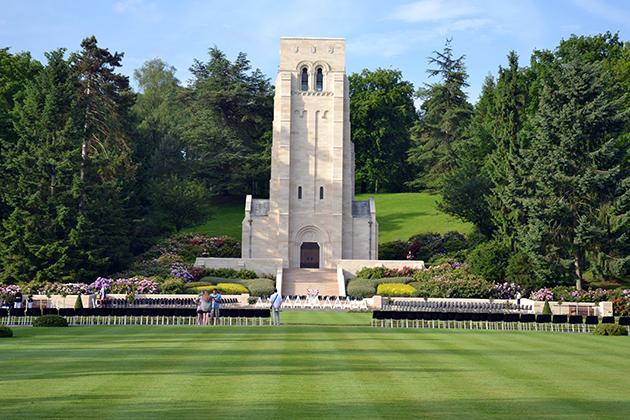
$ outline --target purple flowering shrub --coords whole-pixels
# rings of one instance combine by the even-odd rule
[[[552,290],[548,288],[542,288],[538,290],[531,293],[530,298],[531,299],[537,301],[553,301],[554,299],[554,294]]]
[[[515,283],[511,283],[505,282],[503,283],[495,283],[492,289],[492,294],[494,298],[501,299],[515,299],[518,293],[523,293],[522,287]]]
[[[141,277],[115,279],[99,277],[93,283],[89,285],[89,289],[94,293],[98,293],[104,285],[108,293],[123,294],[129,294],[133,293],[144,294],[154,294],[158,293],[158,286],[156,282],[148,278],[139,278]]]

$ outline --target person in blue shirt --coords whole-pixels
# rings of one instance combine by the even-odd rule
[[[214,289],[210,297],[212,303],[210,313],[211,324],[216,326],[219,322],[220,312],[220,305],[222,297],[218,290]]]
[[[273,325],[278,326],[280,325],[280,310],[282,303],[282,295],[275,288],[273,293],[270,298],[272,315],[272,321]]]

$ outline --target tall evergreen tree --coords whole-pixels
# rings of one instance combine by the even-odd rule
[[[412,133],[412,145],[408,154],[408,161],[417,169],[417,175],[409,185],[415,188],[427,187],[432,188],[437,188],[441,185],[443,176],[456,168],[457,157],[455,143],[463,140],[473,109],[468,101],[464,89],[469,85],[466,81],[468,77],[464,62],[464,55],[455,59],[451,46],[451,40],[447,40],[442,52],[434,51],[434,56],[429,58],[429,64],[436,66],[426,71],[432,77],[441,77],[440,81],[419,90],[416,95],[423,101],[421,106],[420,119]]]
[[[526,146],[527,136],[521,131],[526,121],[527,89],[523,75],[518,66],[518,55],[512,51],[508,56],[508,68],[500,68],[498,82],[495,90],[493,136],[495,147],[487,162],[487,171],[492,184],[491,191],[486,195],[498,239],[514,248],[514,239],[519,225],[523,223],[524,213],[516,198],[526,194],[524,179],[526,170],[521,152]]]
[[[268,183],[270,167],[271,127],[273,112],[273,90],[268,79],[258,69],[252,70],[246,55],[241,52],[232,63],[219,48],[214,47],[209,50],[210,59],[206,63],[196,60],[191,69],[193,79],[185,99],[186,109],[189,114],[184,133],[187,145],[187,159],[196,169],[196,179],[203,179],[213,193],[222,195],[240,193],[264,194],[268,192]]]
[[[69,279],[68,274],[71,270],[68,254],[68,232],[75,222],[76,210],[73,205],[72,185],[75,176],[80,128],[73,123],[74,83],[69,64],[64,58],[64,50],[59,50],[46,54],[49,64],[38,73],[25,91],[24,101],[17,106],[15,128],[18,139],[17,143],[6,152],[7,161],[6,165],[12,176],[12,188],[7,189],[6,199],[12,210],[0,229],[0,266],[4,267],[0,275],[0,282],[56,281]]]
[[[352,74],[349,78],[350,104],[350,114],[352,130],[352,140],[355,146],[356,168],[356,181],[360,192],[378,192],[382,190],[393,192],[401,191],[404,187],[404,183],[409,177],[408,166],[405,161],[407,151],[410,145],[410,130],[417,118],[413,100],[413,85],[403,79],[399,70],[381,69],[370,71],[366,69],[359,74]]]
[[[522,246],[530,255],[536,275],[548,284],[566,279],[573,268],[576,287],[581,289],[584,272],[587,267],[586,253],[597,247],[598,213],[614,200],[621,175],[620,168],[626,151],[620,147],[619,137],[627,123],[627,112],[623,112],[623,99],[616,94],[601,61],[591,62],[578,57],[562,61],[550,78],[544,80],[538,111],[534,119],[534,133],[530,149],[525,153],[526,167],[531,168],[532,195],[520,199],[527,213],[527,220],[521,235]]]
[[[481,233],[489,237],[493,231],[493,224],[486,197],[490,194],[491,183],[487,171],[486,163],[495,146],[493,137],[494,125],[494,105],[495,85],[493,77],[489,76],[485,80],[480,98],[474,109],[474,113],[467,131],[466,140],[457,144],[457,167],[445,176],[441,191],[442,195],[441,210],[475,224]]]
[[[0,185],[4,186],[0,190],[0,223],[12,210],[6,201],[5,193],[9,191],[13,184],[11,181],[15,175],[9,169],[5,164],[7,157],[17,142],[17,135],[14,130],[15,112],[16,105],[20,103],[29,81],[33,79],[42,67],[40,63],[32,59],[29,53],[23,53],[11,54],[7,48],[0,49]]]
[[[77,222],[70,235],[76,270],[75,278],[89,279],[101,273],[120,268],[129,257],[130,230],[129,197],[135,169],[131,159],[129,112],[135,96],[130,89],[128,78],[116,72],[121,65],[123,54],[110,52],[98,46],[96,38],[92,36],[83,40],[81,44],[82,50],[72,56],[73,74],[77,81],[76,96],[78,111],[76,117],[83,128],[78,181],[75,186],[78,211]]]

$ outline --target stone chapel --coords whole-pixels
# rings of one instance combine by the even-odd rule
[[[242,231],[242,258],[282,258],[284,268],[335,268],[339,259],[378,259],[378,225],[376,221],[374,201],[354,201],[354,147],[350,137],[348,82],[345,70],[345,40],[337,38],[282,38],[280,42],[280,64],[275,86],[275,91],[270,191],[270,199],[257,199],[247,196]]]
[[[247,268],[260,273],[275,275],[277,288],[285,294],[305,294],[309,288],[316,288],[322,295],[345,296],[345,279],[364,266],[383,266],[392,267],[413,266],[424,267],[424,262],[394,261],[378,261],[378,227],[374,200],[354,201],[354,147],[350,136],[349,101],[349,89],[345,66],[345,40],[340,38],[309,38],[283,37],[280,41],[280,63],[275,85],[273,136],[271,164],[270,194],[269,199],[246,197],[244,218],[242,224],[242,258],[197,258],[195,265],[213,268]]]

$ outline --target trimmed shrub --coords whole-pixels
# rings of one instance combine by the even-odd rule
[[[68,327],[67,321],[64,317],[57,315],[43,315],[34,319],[32,323],[33,327]]]
[[[245,293],[249,293],[248,289],[244,285],[236,283],[220,283],[216,285],[203,286],[199,286],[187,289],[188,291],[192,291],[197,293],[201,292],[205,290],[212,292],[213,289],[217,289],[221,294],[230,295],[237,295]]]
[[[405,260],[407,252],[407,243],[399,240],[394,240],[396,241],[386,242],[379,245],[378,250],[379,256],[379,260]]]
[[[216,287],[222,294],[231,295],[236,295],[250,293],[247,287],[241,284],[235,283],[218,283]]]
[[[164,293],[166,294],[170,293],[174,294],[183,293],[186,288],[186,284],[183,279],[175,277],[170,277],[161,281],[158,285],[160,293]]]
[[[352,297],[359,298],[373,297],[376,293],[376,287],[374,283],[371,279],[353,278],[349,282],[346,290],[348,295]]]
[[[7,337],[5,338],[11,337],[13,336],[13,332],[12,329],[6,326],[0,326],[0,338]]]
[[[628,331],[627,327],[624,327],[617,324],[605,324],[599,323],[596,327],[593,332],[594,335],[611,336],[628,336]]]
[[[264,278],[259,278],[246,281],[245,284],[249,290],[250,295],[255,296],[269,296],[274,293],[275,285],[275,281],[270,279]]]
[[[395,297],[409,297],[414,295],[416,291],[411,285],[402,283],[385,283],[378,285],[376,294],[380,296]]]
[[[199,281],[197,282],[190,282],[185,284],[186,288],[188,289],[192,289],[198,287],[207,286],[211,286],[214,284],[216,284],[216,282],[208,281]]]
[[[509,255],[509,249],[504,245],[496,241],[489,241],[479,245],[468,254],[467,261],[471,273],[478,275],[488,280],[496,282],[502,281],[505,277],[505,271],[508,263]]]
[[[74,307],[75,310],[79,309],[83,309],[82,299],[81,298],[81,294],[79,294],[75,302]]]
[[[259,277],[254,271],[246,269],[236,270],[228,268],[220,268],[218,269],[206,269],[204,274],[206,275],[200,280],[203,281],[208,277],[213,277],[227,279],[254,279]]]
[[[551,315],[552,313],[549,302],[547,301],[545,301],[545,305],[544,303],[542,314],[547,315]]]

